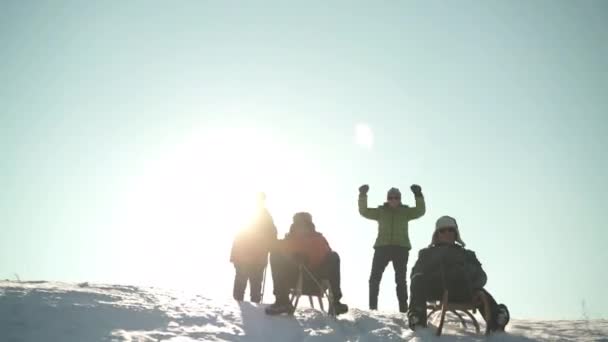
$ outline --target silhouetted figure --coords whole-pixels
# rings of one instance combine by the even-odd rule
[[[334,298],[334,306],[337,315],[347,312],[348,306],[340,302],[342,295],[340,284],[340,259],[338,254],[331,249],[326,239],[315,230],[315,226],[309,213],[303,212],[294,215],[290,231],[283,240],[279,240],[271,253],[270,260],[273,276],[274,294],[276,298],[275,303],[265,309],[268,315],[278,315],[286,313],[292,313],[295,309],[289,301],[289,291],[296,286],[299,273],[299,265],[301,264],[308,268],[318,280],[325,279],[329,281]]]
[[[238,233],[234,240],[231,252],[231,256],[230,260],[234,265],[236,273],[234,281],[233,296],[236,301],[243,301],[248,281],[250,286],[250,296],[251,302],[260,303],[262,294],[262,284],[264,275],[264,271],[267,265],[269,252],[271,247],[277,239],[277,231],[272,218],[265,206],[265,195],[260,193],[258,201],[258,209],[257,214],[253,222],[243,230]]]
[[[396,291],[400,312],[406,312],[408,296],[407,289],[407,264],[411,244],[409,238],[408,225],[409,221],[422,217],[426,210],[424,198],[420,186],[412,184],[411,189],[415,197],[415,207],[411,208],[401,203],[401,192],[396,188],[391,188],[387,194],[387,202],[376,208],[368,208],[367,197],[369,186],[365,184],[359,188],[359,196],[358,205],[360,214],[364,217],[378,222],[378,233],[374,248],[375,249],[369,283],[369,310],[377,310],[380,283],[384,270],[391,261],[395,272]]]
[[[509,313],[507,307],[503,304],[499,305],[484,287],[487,281],[487,276],[474,252],[465,248],[455,219],[448,216],[442,216],[436,223],[436,227],[430,247],[420,250],[417,262],[412,270],[411,283],[411,301],[408,316],[409,325],[412,330],[420,326],[426,326],[427,301],[433,301],[442,299],[443,293],[447,288],[450,302],[470,303],[475,301],[475,296],[482,292],[486,295],[490,308],[490,321],[486,322],[490,331],[503,331],[509,320]],[[480,304],[478,308],[485,318],[484,306]]]

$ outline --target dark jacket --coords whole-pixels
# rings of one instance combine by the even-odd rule
[[[230,259],[231,262],[242,265],[266,265],[268,257],[268,253],[277,239],[277,230],[270,214],[266,209],[262,209],[250,226],[238,233],[233,242]]]
[[[412,270],[411,280],[418,276],[424,275],[425,279],[431,279],[434,281],[442,281],[443,278],[447,283],[454,279],[465,279],[472,290],[480,289],[484,287],[487,281],[487,276],[482,267],[474,252],[466,249],[457,244],[435,244],[430,247],[420,250],[418,259]]]

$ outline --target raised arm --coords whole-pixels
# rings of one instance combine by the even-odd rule
[[[424,197],[420,186],[415,184],[411,186],[412,193],[413,191],[415,198],[415,207],[411,208],[408,208],[408,214],[410,221],[421,217],[425,214],[426,210],[426,206]]]
[[[369,185],[364,185],[359,188],[358,208],[360,215],[368,219],[373,220],[378,220],[378,209],[374,208],[368,208],[367,198],[367,193],[369,190]]]

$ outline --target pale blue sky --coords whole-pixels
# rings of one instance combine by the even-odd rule
[[[356,208],[357,188],[362,182],[371,184],[370,204],[380,204],[391,186],[401,187],[411,205],[410,183],[420,183],[428,200],[427,216],[409,225],[413,245],[409,266],[413,265],[418,250],[428,244],[436,218],[447,213],[458,218],[467,246],[476,251],[489,275],[488,289],[519,318],[582,318],[581,301],[586,300],[589,317],[608,317],[605,210],[608,191],[608,3],[601,1],[532,1],[308,2],[144,1],[3,1],[0,5],[0,175],[0,277],[32,279],[133,283],[162,286],[188,286],[210,295],[229,297],[232,274],[227,258],[231,238],[254,189],[265,189],[281,233],[286,231],[293,211],[311,210],[319,229],[342,256],[345,302],[365,309],[375,224],[358,216]],[[386,310],[396,310],[393,275],[390,266],[384,276],[380,306]],[[357,144],[354,135],[356,124],[368,124],[375,136],[371,150]]]

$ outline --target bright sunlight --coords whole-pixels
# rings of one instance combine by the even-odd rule
[[[355,125],[355,139],[357,144],[369,150],[373,147],[374,141],[374,136],[372,131],[369,125],[362,123]]]
[[[294,212],[305,210],[314,211],[320,218],[331,213],[326,212],[328,196],[320,196],[315,189],[330,189],[330,181],[323,176],[322,168],[296,148],[276,140],[269,134],[250,128],[225,128],[220,129],[195,131],[181,143],[160,152],[158,159],[151,161],[134,181],[135,185],[126,197],[126,211],[119,215],[122,236],[124,241],[139,241],[139,245],[124,247],[140,251],[146,258],[137,265],[138,275],[130,274],[134,281],[183,287],[200,286],[204,283],[204,274],[198,269],[204,260],[214,259],[212,274],[223,274],[231,270],[227,266],[232,239],[237,230],[245,225],[254,213],[257,192],[263,191],[267,194],[269,207],[275,219],[280,234],[285,233]]]

